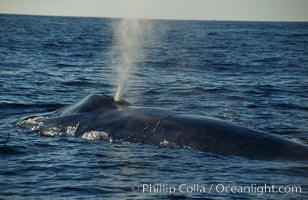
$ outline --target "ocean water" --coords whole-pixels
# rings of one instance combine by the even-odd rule
[[[262,161],[236,157],[215,155],[203,152],[175,147],[119,143],[111,143],[101,140],[88,140],[67,135],[52,137],[42,137],[17,126],[17,122],[27,116],[51,111],[66,106],[87,95],[97,93],[113,95],[117,84],[115,70],[110,59],[110,52],[114,43],[114,27],[120,21],[116,19],[0,15],[0,199],[190,199],[197,198],[220,199],[308,199],[308,162],[280,161]],[[202,115],[221,119],[278,135],[307,144],[308,138],[308,23],[248,22],[184,21],[152,21],[141,22],[146,27],[151,27],[146,38],[156,38],[152,41],[143,40],[142,59],[135,60],[127,88],[121,97],[137,106],[154,107],[180,112]],[[248,186],[252,188],[250,192],[231,192],[229,186],[241,187]],[[275,187],[275,191],[265,191],[265,185]],[[282,186],[284,190],[280,192],[276,189]],[[152,184],[152,190],[145,189]],[[297,192],[293,190],[295,186],[299,188]]]

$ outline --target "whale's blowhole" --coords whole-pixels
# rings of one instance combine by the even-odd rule
[[[62,116],[67,115],[90,112],[97,112],[104,111],[117,108],[120,106],[127,106],[132,105],[126,101],[122,99],[117,100],[119,101],[114,101],[114,99],[112,96],[96,94],[92,94],[94,95],[90,95],[74,104],[71,105],[66,107],[58,112],[57,113]]]

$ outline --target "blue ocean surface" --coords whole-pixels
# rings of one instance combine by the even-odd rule
[[[308,199],[308,162],[284,161],[263,161],[231,156],[221,156],[185,148],[92,140],[66,135],[47,137],[20,128],[17,124],[24,117],[52,111],[70,104],[88,95],[97,93],[109,95],[113,95],[117,86],[117,77],[110,54],[114,44],[114,28],[120,19],[7,15],[0,15],[0,199],[191,199],[195,198],[212,199]],[[141,22],[146,27],[150,27],[145,38],[155,38],[149,42],[143,41],[142,56],[134,61],[131,76],[121,97],[134,105],[160,108],[177,112],[202,115],[216,118],[285,137],[303,143],[308,143],[308,23],[264,22],[198,21],[145,20]],[[240,192],[239,188],[246,186],[253,189]],[[236,192],[230,192],[230,186],[236,186]],[[266,185],[277,190],[264,189]],[[177,192],[172,192],[173,186]],[[278,191],[279,186],[284,190]]]

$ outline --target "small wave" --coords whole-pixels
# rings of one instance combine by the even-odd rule
[[[205,92],[212,93],[228,93],[237,92],[236,90],[225,88],[227,87],[214,87],[216,88],[211,88],[205,89]]]
[[[295,37],[308,37],[308,33],[299,33],[295,34],[291,34],[290,36]]]
[[[80,192],[84,194],[106,194],[110,193],[110,194],[114,193],[114,188],[106,189],[107,187],[102,188],[98,187],[91,187],[77,186],[71,185],[73,186],[56,186],[48,188],[56,193],[68,193],[76,191],[76,192]]]
[[[219,35],[219,32],[210,32],[206,34],[209,36],[215,36]]]
[[[1,146],[0,149],[0,155],[19,155],[25,153],[13,147],[7,146]]]
[[[298,105],[291,103],[276,103],[278,104],[273,104],[273,107],[275,107],[283,109],[290,109],[301,110],[308,111],[308,107],[300,105]]]
[[[63,85],[70,86],[90,86],[94,87],[92,86],[101,87],[108,87],[112,86],[108,83],[104,82],[92,82],[93,80],[86,78],[79,78],[78,80],[70,81],[62,81]]]
[[[231,95],[226,97],[229,99],[232,100],[245,100],[245,97],[236,95]]]
[[[48,108],[49,110],[52,109],[56,109],[61,108],[67,106],[66,104],[50,103],[45,104],[45,103],[28,104],[16,103],[4,102],[0,102],[0,108]]]
[[[161,93],[161,91],[155,88],[149,88],[151,89],[147,89],[147,90],[143,92],[143,95],[157,95]]]
[[[92,53],[75,53],[71,55],[72,57],[83,58],[91,58],[95,55]]]
[[[63,82],[64,85],[69,86],[92,86],[97,84],[91,82],[85,81],[66,81],[68,82]]]
[[[63,43],[59,44],[60,43],[44,43],[43,45],[44,47],[53,48],[65,47],[69,47],[70,46]]]
[[[56,66],[59,67],[74,67],[77,65],[63,63],[57,63]]]
[[[265,63],[272,62],[276,62],[282,60],[278,57],[271,57],[267,58],[264,58],[252,60],[255,62]]]

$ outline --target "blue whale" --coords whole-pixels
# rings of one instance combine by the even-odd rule
[[[27,117],[19,122],[20,126],[27,129],[36,131],[42,134],[56,130],[58,132],[70,132],[67,127],[74,127],[73,135],[80,136],[88,132],[99,131],[106,133],[114,140],[127,141],[125,142],[159,145],[166,143],[173,144],[219,155],[227,155],[247,157],[252,159],[267,160],[307,160],[308,156],[308,146],[279,136],[259,131],[220,120],[197,115],[183,114],[176,113],[159,109],[139,107],[134,106],[122,99],[118,101],[114,101],[112,97],[103,95],[90,95],[79,101],[73,104],[58,110],[43,115]]]

